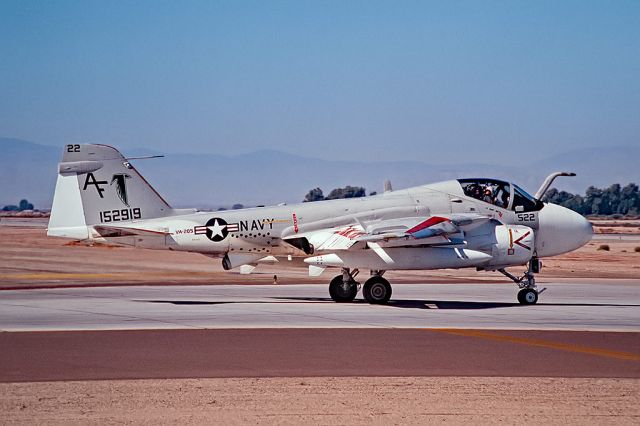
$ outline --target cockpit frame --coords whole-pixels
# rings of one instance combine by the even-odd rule
[[[460,185],[465,196],[507,210],[519,212],[527,212],[538,211],[544,207],[543,203],[532,196],[515,183],[489,178],[466,178],[457,180]]]

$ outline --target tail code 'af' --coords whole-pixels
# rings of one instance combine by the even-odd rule
[[[58,171],[58,175],[48,230],[48,235],[76,238],[88,238],[87,226],[105,223],[124,223],[142,219],[148,219],[172,215],[173,211],[166,201],[159,195],[120,152],[114,148],[106,145],[86,144],[66,145]]]

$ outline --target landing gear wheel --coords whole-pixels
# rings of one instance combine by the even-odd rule
[[[329,292],[332,299],[336,302],[340,303],[353,301],[357,295],[358,287],[357,283],[353,281],[349,282],[343,282],[343,275],[339,275],[332,279],[329,285]]]
[[[367,301],[372,304],[386,304],[390,300],[392,293],[392,287],[388,281],[380,276],[374,276],[366,281],[363,287],[363,295]]]
[[[538,299],[538,293],[536,290],[532,289],[523,289],[518,292],[517,298],[519,302],[519,303],[528,305],[537,303]]]

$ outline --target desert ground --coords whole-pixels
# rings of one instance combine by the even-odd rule
[[[0,384],[0,412],[5,424],[46,424],[53,425],[105,423],[178,424],[321,424],[329,425],[352,424],[515,424],[598,424],[637,425],[640,417],[640,386],[637,379],[457,377],[314,377],[310,378],[255,378],[97,381]]]

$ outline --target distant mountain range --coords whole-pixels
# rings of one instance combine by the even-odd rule
[[[242,202],[245,206],[299,202],[310,189],[320,186],[327,195],[331,189],[348,185],[363,186],[369,191],[381,191],[384,179],[389,179],[396,189],[460,177],[494,177],[516,182],[533,193],[549,173],[558,170],[577,172],[577,178],[566,178],[557,182],[557,187],[575,193],[583,193],[589,185],[607,186],[613,183],[640,183],[640,169],[637,164],[640,153],[640,147],[605,147],[574,150],[534,162],[528,161],[526,151],[500,165],[469,163],[462,157],[459,164],[437,164],[435,157],[432,164],[416,161],[392,161],[366,162],[336,160],[330,161],[298,156],[273,150],[263,150],[244,155],[230,156],[210,154],[168,154],[165,158],[134,161],[137,168],[168,202],[176,207],[216,208]],[[23,197],[41,209],[50,208],[55,186],[57,164],[62,156],[62,147],[39,144],[18,139],[0,138],[0,206],[17,203]],[[146,148],[124,150],[123,155],[132,156],[163,154]]]

